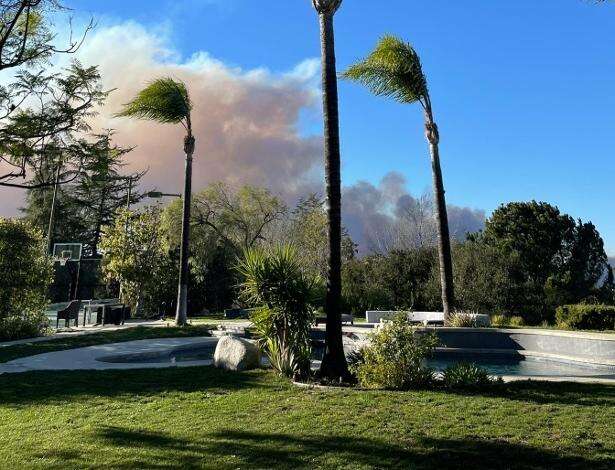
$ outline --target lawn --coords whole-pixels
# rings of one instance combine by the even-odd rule
[[[71,337],[67,336],[42,342],[36,342],[0,347],[0,363],[23,357],[50,352],[69,349],[112,343],[155,338],[210,336],[209,330],[214,327],[210,324],[204,323],[197,325],[183,327],[136,327]]]
[[[213,468],[465,468],[469,469],[518,468],[615,468],[615,387],[593,385],[520,383],[487,395],[460,394],[422,391],[400,393],[347,390],[316,391],[296,388],[270,372],[228,373],[208,367],[197,368],[108,372],[44,372],[0,375],[0,468]]]

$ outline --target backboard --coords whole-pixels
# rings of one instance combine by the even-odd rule
[[[55,243],[53,250],[53,259],[63,265],[65,265],[67,261],[80,261],[82,253],[82,244],[78,243]]]

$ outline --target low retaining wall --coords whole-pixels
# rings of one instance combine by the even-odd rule
[[[589,362],[596,363],[604,362],[608,363],[615,362],[615,334],[607,334],[525,329],[484,329],[454,328],[431,328],[424,331],[434,331],[446,348],[459,349],[475,349],[511,351],[528,351],[542,354],[574,358]]]
[[[412,312],[400,311],[366,311],[366,323],[370,323],[374,324],[379,323],[383,320],[392,320],[397,314],[405,314],[411,322],[429,324],[444,324],[444,312],[424,312],[416,311]],[[472,313],[462,313],[461,315],[473,318],[476,326],[488,327],[491,324],[489,315]]]

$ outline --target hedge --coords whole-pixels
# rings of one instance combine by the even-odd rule
[[[615,329],[615,306],[606,305],[573,304],[575,305],[566,305],[558,307],[556,311],[556,319],[558,327],[570,329],[591,330],[611,330]]]

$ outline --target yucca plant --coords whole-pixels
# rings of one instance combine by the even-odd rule
[[[334,32],[334,16],[342,4],[342,0],[311,0],[319,17],[320,27],[322,71],[322,89],[324,128],[324,150],[328,227],[328,274],[325,307],[327,317],[326,330],[326,348],[321,367],[321,376],[331,380],[345,380],[350,378],[343,348],[341,314],[341,242],[342,238],[341,217],[341,176],[338,95]]]
[[[364,60],[352,66],[342,74],[344,78],[361,83],[366,86],[376,95],[390,97],[401,103],[408,104],[420,103],[424,111],[426,135],[430,147],[433,181],[438,229],[438,245],[443,309],[447,323],[455,302],[453,283],[450,239],[445,196],[439,152],[439,131],[434,119],[432,105],[426,78],[423,72],[420,58],[411,45],[393,36],[387,35],[381,39],[375,50]]]
[[[290,245],[282,245],[269,250],[257,248],[246,251],[243,258],[238,265],[238,271],[243,280],[240,285],[241,296],[248,304],[258,307],[251,315],[251,319],[261,338],[261,344],[273,367],[284,375],[306,377],[310,371],[310,329],[315,317],[313,305],[316,285],[318,280],[307,276],[302,270],[295,251]]]
[[[192,122],[191,117],[192,105],[187,88],[182,82],[167,77],[157,79],[141,90],[133,100],[126,104],[121,112],[117,113],[117,117],[129,117],[171,124],[181,124],[186,131],[183,148],[185,153],[185,181],[183,199],[183,212],[182,235],[180,253],[180,270],[176,318],[176,324],[183,327],[187,322],[188,268],[189,250],[191,195],[192,163],[195,146],[195,139],[192,132]]]

